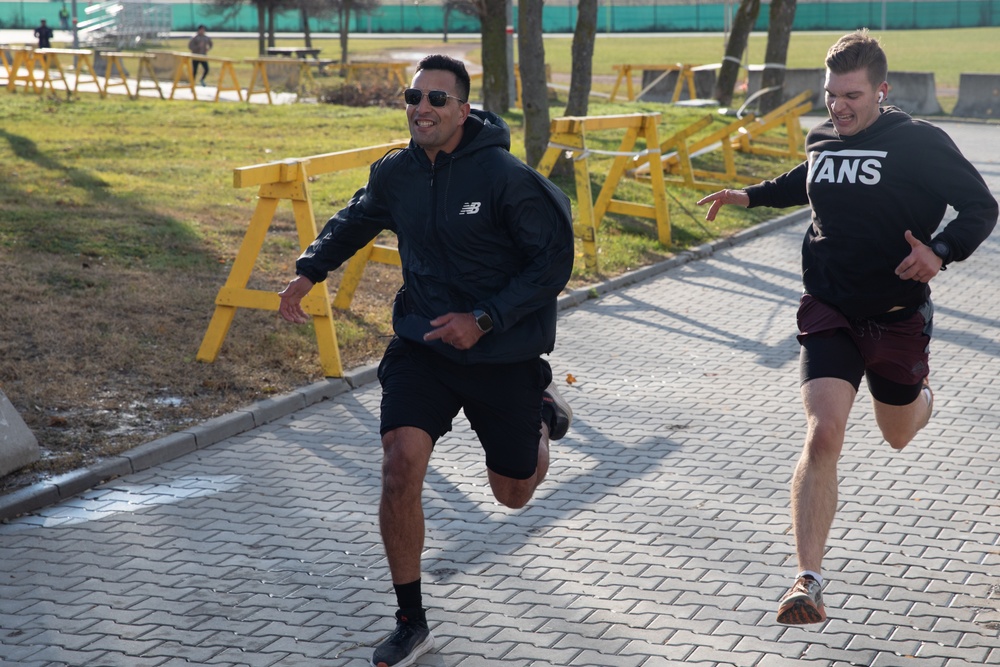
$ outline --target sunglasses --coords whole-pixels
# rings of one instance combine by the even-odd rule
[[[434,107],[443,107],[447,102],[448,98],[457,99],[461,105],[466,101],[440,90],[433,90],[426,93],[429,103]],[[424,95],[423,91],[413,88],[404,90],[403,94],[406,104],[415,106],[420,103]]]

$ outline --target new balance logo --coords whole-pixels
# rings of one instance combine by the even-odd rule
[[[472,215],[478,213],[481,207],[481,202],[467,202],[463,204],[463,205],[458,215]]]
[[[882,164],[878,158],[884,158],[888,153],[884,151],[858,150],[843,150],[841,151],[825,151],[811,156],[808,180],[813,183],[859,183],[869,185],[875,185],[880,181],[881,177],[880,171]]]

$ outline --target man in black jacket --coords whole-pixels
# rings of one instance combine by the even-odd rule
[[[574,254],[571,212],[567,196],[509,152],[510,130],[496,114],[472,110],[467,101],[471,85],[464,64],[444,55],[424,57],[404,97],[411,139],[409,147],[386,155],[372,166],[368,182],[328,224],[296,262],[297,277],[281,293],[280,314],[289,322],[308,322],[300,300],[332,271],[386,228],[396,233],[404,280],[393,307],[393,336],[377,372],[382,385],[381,426],[383,457],[380,527],[399,608],[395,632],[374,651],[374,667],[400,667],[433,647],[420,592],[420,558],[424,536],[421,490],[434,443],[451,428],[451,421],[462,408],[485,449],[489,483],[497,500],[511,508],[524,507],[547,472],[549,459],[548,442],[564,436],[572,413],[552,384],[551,368],[541,356],[554,348],[557,296],[570,278]]]
[[[981,176],[942,130],[891,107],[880,107],[888,94],[886,56],[877,41],[862,30],[842,37],[827,53],[825,91],[830,120],[812,130],[806,140],[808,160],[779,178],[740,190],[721,190],[697,202],[711,205],[706,218],[713,220],[721,204],[780,207],[811,204],[812,223],[805,235],[802,256],[804,290],[798,313],[801,391],[807,422],[805,445],[791,483],[791,512],[799,567],[795,582],[779,603],[777,622],[791,624],[819,623],[826,618],[822,597],[821,563],[837,503],[837,468],[849,415],[863,375],[867,379],[877,423],[889,446],[902,450],[929,421],[934,397],[928,383],[928,355],[933,311],[928,284],[948,263],[967,259],[995,227],[999,208]],[[958,211],[957,217],[938,232],[948,204]]]

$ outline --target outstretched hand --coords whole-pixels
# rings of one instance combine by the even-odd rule
[[[279,292],[280,301],[279,310],[280,316],[287,321],[294,323],[303,324],[309,322],[310,318],[301,307],[301,301],[313,287],[314,283],[301,275],[289,283],[283,291]]]
[[[923,283],[927,283],[936,276],[941,269],[943,262],[932,250],[913,235],[910,230],[906,230],[904,236],[911,248],[911,253],[895,268],[895,273],[901,280],[914,280]]]
[[[706,215],[706,221],[713,221],[722,205],[729,204],[745,207],[749,207],[749,198],[745,191],[741,190],[737,190],[725,189],[711,194],[703,198],[696,203],[698,205],[712,203]]]

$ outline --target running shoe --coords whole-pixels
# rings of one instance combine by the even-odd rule
[[[419,656],[433,649],[433,637],[424,618],[416,619],[411,619],[403,615],[401,611],[396,611],[397,624],[393,633],[375,649],[371,662],[372,667],[405,667],[413,664]]]
[[[793,625],[803,625],[824,622],[826,618],[820,583],[811,577],[803,576],[798,578],[793,586],[781,599],[777,617],[778,623]]]
[[[555,441],[565,437],[572,420],[573,412],[568,403],[557,391],[554,382],[550,384],[543,393],[543,408],[550,408],[542,411],[548,420],[549,430],[549,440]],[[551,411],[551,415],[546,414]]]

